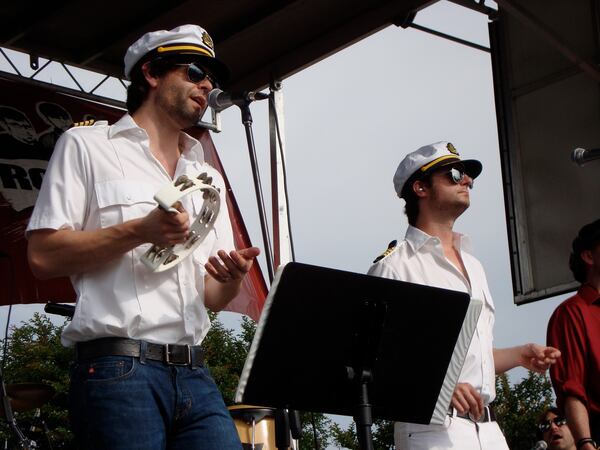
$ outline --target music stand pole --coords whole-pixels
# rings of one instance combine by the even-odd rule
[[[354,346],[355,356],[353,367],[346,367],[348,380],[354,383],[358,399],[353,417],[355,421],[360,450],[373,450],[372,433],[371,427],[373,423],[372,414],[372,406],[369,400],[369,387],[373,379],[373,369],[378,348],[380,344],[385,319],[386,303],[365,300],[359,308],[355,320]]]

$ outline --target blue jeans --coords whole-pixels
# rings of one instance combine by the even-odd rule
[[[84,450],[100,449],[105,450],[201,450],[238,450],[242,448],[236,429],[218,389],[206,368],[202,367],[193,369],[185,366],[170,366],[158,361],[146,360],[142,362],[136,357],[107,356],[73,364],[71,376],[70,399],[70,416],[78,447]]]

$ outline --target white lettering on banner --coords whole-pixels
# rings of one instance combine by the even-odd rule
[[[9,203],[15,211],[20,211],[26,208],[34,206],[41,186],[42,180],[49,161],[32,159],[0,159],[0,193]]]

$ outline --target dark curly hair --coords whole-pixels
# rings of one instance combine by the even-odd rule
[[[141,67],[146,61],[143,60],[138,62],[131,72],[130,77],[131,84],[127,87],[127,93],[126,106],[129,114],[133,114],[140,107],[147,97],[149,90],[149,85],[144,76]],[[174,58],[156,58],[150,62],[149,71],[152,76],[158,77],[163,75],[173,69],[178,62],[178,60]]]
[[[591,250],[600,244],[600,219],[597,220],[582,227],[577,236],[573,241],[572,246],[572,250],[569,261],[569,265],[574,277],[578,282],[583,283],[585,282],[587,277],[586,270],[586,264],[581,258],[581,253],[585,250]]]

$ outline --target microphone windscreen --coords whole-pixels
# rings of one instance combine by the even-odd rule
[[[223,108],[224,105],[220,104],[219,97],[224,92],[220,89],[216,88],[214,89],[213,89],[209,92],[207,100],[208,106],[214,109],[219,109]]]

